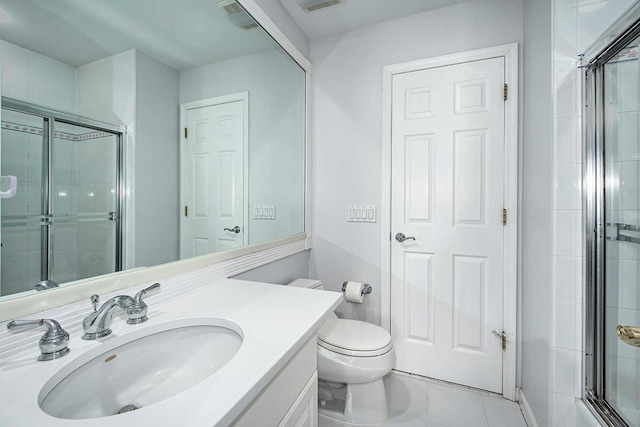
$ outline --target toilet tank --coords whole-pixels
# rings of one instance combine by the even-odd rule
[[[316,279],[308,279],[300,278],[288,283],[288,286],[299,287],[324,290],[324,289],[323,285],[321,281]]]

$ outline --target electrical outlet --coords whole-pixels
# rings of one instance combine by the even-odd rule
[[[377,210],[376,206],[368,205],[355,205],[351,206],[348,206],[348,211],[347,222],[362,222],[373,223],[377,222]]]

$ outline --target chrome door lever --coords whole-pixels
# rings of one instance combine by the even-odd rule
[[[236,226],[232,228],[224,228],[224,231],[228,231],[233,232],[237,234],[240,233],[241,229],[239,226]]]
[[[401,243],[407,240],[416,240],[415,237],[408,237],[403,233],[397,233],[395,236],[395,240],[400,243]]]

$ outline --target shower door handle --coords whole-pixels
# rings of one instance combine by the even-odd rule
[[[636,347],[640,347],[640,327],[631,326],[623,325],[617,325],[617,334],[620,339],[628,345]]]

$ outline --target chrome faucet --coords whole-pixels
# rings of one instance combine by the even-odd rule
[[[59,287],[59,286],[55,281],[51,280],[45,280],[38,282],[34,287],[37,291],[41,291]]]
[[[119,308],[126,311],[128,317],[127,324],[137,324],[142,323],[148,320],[147,315],[148,307],[142,298],[146,294],[160,288],[160,284],[156,283],[153,285],[140,291],[133,297],[125,295],[120,295],[107,300],[98,310],[99,296],[94,294],[90,299],[93,306],[94,311],[85,317],[83,321],[84,334],[82,338],[86,340],[92,340],[109,335],[112,331],[110,327],[114,313]]]
[[[71,351],[68,347],[69,339],[69,335],[60,325],[57,321],[50,319],[38,319],[36,320],[13,320],[7,323],[7,330],[14,331],[24,329],[30,329],[39,326],[45,326],[47,330],[39,341],[39,345],[41,354],[38,358],[39,361],[44,361],[53,360],[64,356]]]
[[[110,328],[114,312],[119,308],[126,310],[130,307],[134,305],[135,301],[132,297],[124,295],[120,295],[109,299],[97,310],[99,299],[99,295],[94,295],[90,298],[94,308],[94,311],[85,317],[82,323],[84,331],[83,340],[92,340],[109,335],[112,331]]]

